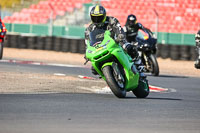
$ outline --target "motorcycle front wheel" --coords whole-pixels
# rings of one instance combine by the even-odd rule
[[[159,74],[159,66],[155,55],[154,54],[150,54],[149,60],[149,64],[151,67],[151,72],[153,76],[158,76]]]
[[[3,45],[4,44],[0,43],[0,61],[2,59],[3,55]]]
[[[103,71],[103,73],[106,79],[106,81],[111,90],[115,96],[119,98],[122,98],[126,97],[126,91],[124,85],[125,87],[124,83],[123,83],[119,81],[118,80],[115,75],[112,67],[110,66],[105,66],[102,71]]]

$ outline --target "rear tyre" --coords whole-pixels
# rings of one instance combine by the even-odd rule
[[[155,55],[153,54],[151,54],[149,60],[150,58],[149,62],[152,69],[151,70],[152,75],[154,76],[158,76],[159,74],[159,68],[157,60]]]
[[[105,66],[102,71],[103,71],[103,73],[106,79],[106,81],[111,90],[115,96],[119,98],[123,98],[126,97],[126,91],[124,87],[124,84],[123,84],[116,79],[116,76],[114,76],[114,72],[112,67],[110,66]]]
[[[3,45],[4,44],[0,43],[0,61],[2,59],[3,55]]]
[[[134,95],[138,98],[146,98],[149,94],[150,90],[149,89],[148,80],[146,79],[142,79],[144,80],[139,80],[139,83],[137,88],[132,91]]]

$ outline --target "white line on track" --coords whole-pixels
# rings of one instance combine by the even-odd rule
[[[77,65],[63,64],[49,63],[48,63],[33,61],[28,61],[14,60],[0,60],[0,62],[15,63],[20,64],[24,64],[39,65],[53,66],[68,67],[85,67],[81,65]]]
[[[66,76],[66,74],[60,73],[55,73],[52,75],[59,76]]]
[[[149,85],[150,92],[161,92],[159,93],[164,92],[162,93],[169,92],[176,92],[176,90],[171,88],[166,88],[155,86]],[[111,91],[109,87],[107,85],[106,87],[99,89],[92,89],[90,90],[96,93],[111,93]],[[93,79],[92,80],[96,79],[91,77],[79,75],[78,77],[84,79],[91,79],[89,80]]]

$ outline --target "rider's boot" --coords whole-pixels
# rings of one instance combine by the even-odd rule
[[[91,71],[94,75],[98,75],[97,71],[95,70],[93,66],[91,67]]]
[[[146,78],[146,75],[144,73],[144,66],[140,57],[139,56],[133,60],[135,65],[136,65],[137,69],[139,72],[141,78]]]
[[[95,75],[98,76],[99,79],[103,78],[97,73],[98,72],[94,69],[93,65],[91,68],[91,72]]]

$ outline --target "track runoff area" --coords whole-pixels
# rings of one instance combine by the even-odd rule
[[[78,67],[85,68],[85,66],[77,65],[62,64],[52,63],[46,63],[42,62],[30,61],[12,60],[0,60],[0,62],[14,63],[19,64],[24,64],[37,65],[50,66],[67,67]],[[165,88],[157,86],[149,85],[150,91],[151,92],[158,92],[162,93],[175,92],[176,90],[172,88]],[[89,88],[87,89],[95,93],[101,93],[105,94],[107,93],[111,93],[111,91],[109,87],[107,86],[103,87],[105,88],[97,89],[91,89]],[[82,79],[91,80],[95,80],[98,78],[96,78],[82,75],[78,75],[78,78]],[[55,73],[52,75],[61,76],[67,76],[66,74],[60,73]]]

